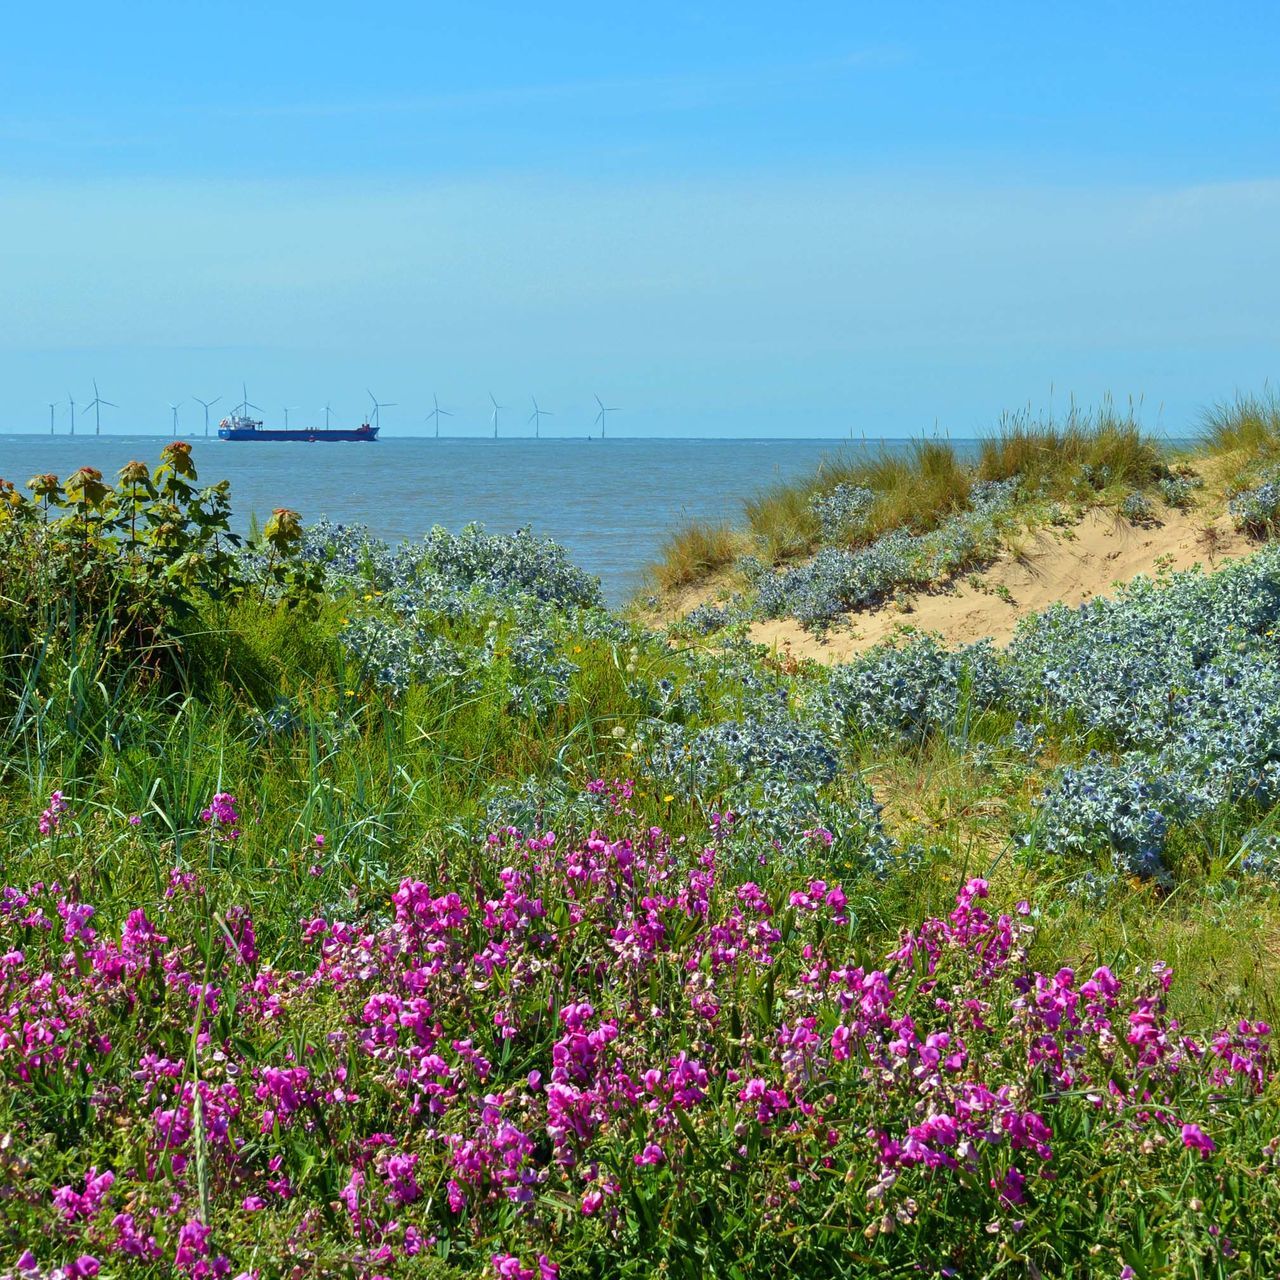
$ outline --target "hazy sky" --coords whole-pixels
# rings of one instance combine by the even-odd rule
[[[359,420],[371,386],[387,402],[386,433],[419,432],[435,391],[456,432],[485,433],[490,389],[508,407],[503,429],[525,431],[531,394],[554,413],[543,432],[586,432],[599,395],[623,409],[609,424],[617,434],[902,435],[934,428],[971,436],[1009,409],[1142,396],[1144,420],[1177,432],[1208,402],[1265,384],[1280,354],[1280,80],[1274,73],[1280,6],[1268,4],[1007,5],[434,3],[18,6],[6,12],[0,71],[0,431],[48,429],[50,399],[63,433],[68,392],[83,405],[99,380],[110,430],[166,431],[173,399],[188,431],[203,417],[190,396],[236,401],[242,379],[270,422],[312,423],[327,399],[344,423]]]

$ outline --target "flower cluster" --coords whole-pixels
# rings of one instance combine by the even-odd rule
[[[228,843],[236,841],[240,835],[238,804],[236,797],[232,794],[218,791],[212,798],[208,806],[200,812],[200,819],[206,826],[215,839]]]
[[[38,820],[38,828],[41,835],[52,835],[58,832],[61,822],[69,807],[61,790],[55,790],[51,793],[47,807],[41,813]]]
[[[946,1199],[951,1220],[1055,1223],[1063,1211],[1057,1177],[1091,1176],[1106,1207],[1136,1149],[1162,1184],[1228,1203],[1216,1164],[1229,1147],[1252,1163],[1266,1158],[1250,1112],[1277,1079],[1269,1026],[1245,1020],[1198,1038],[1169,1014],[1167,967],[1130,974],[1033,966],[1027,904],[994,913],[984,880],[967,881],[948,916],[923,920],[884,952],[859,948],[842,884],[798,871],[760,883],[728,874],[713,843],[697,851],[642,827],[571,842],[509,830],[488,837],[489,873],[450,885],[404,879],[377,920],[319,916],[299,923],[291,969],[277,969],[259,954],[247,911],[228,909],[215,953],[202,952],[198,885],[130,914],[113,929],[58,884],[0,891],[0,1086],[46,1097],[90,1085],[95,1103],[77,1118],[81,1142],[107,1135],[111,1159],[46,1180],[24,1156],[6,1189],[6,1210],[32,1226],[24,1271],[90,1275],[99,1258],[120,1269],[147,1263],[189,1277],[229,1275],[282,1242],[303,1269],[406,1276],[436,1247],[503,1277],[591,1273],[608,1259],[664,1257],[711,1208],[750,1220],[740,1246],[769,1271],[783,1264],[784,1223],[820,1220],[840,1229],[803,1240],[790,1262],[820,1274],[855,1235],[880,1269],[907,1266],[924,1254],[975,1266],[1021,1226],[956,1236],[919,1202]],[[16,1135],[34,1153],[58,1113],[34,1110]],[[1274,1205],[1231,1201],[1240,1228]],[[598,786],[625,806],[626,784]]]
[[[875,492],[865,487],[855,486],[842,483],[827,491],[816,494],[811,501],[811,508],[819,520],[823,541],[833,543],[848,539],[865,520],[876,500]]]

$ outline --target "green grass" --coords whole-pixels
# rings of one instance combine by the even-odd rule
[[[1240,394],[1230,401],[1220,402],[1206,411],[1202,424],[1201,445],[1208,452],[1218,454],[1242,454],[1254,460],[1272,457],[1280,452],[1280,401],[1274,392],[1267,390],[1260,394]]]
[[[732,564],[744,549],[744,540],[739,533],[723,523],[716,524],[698,521],[690,524],[672,534],[662,546],[660,556],[652,571],[653,578],[663,590],[674,590],[701,580]]]
[[[1143,431],[1131,417],[1121,417],[1106,408],[1094,417],[1073,414],[1062,424],[1036,422],[1024,417],[1012,417],[1003,422],[997,432],[981,442],[977,473],[985,480],[1005,480],[1018,476],[1025,488],[1052,499],[1078,498],[1105,487],[1146,488],[1166,472],[1165,452],[1159,443]]]

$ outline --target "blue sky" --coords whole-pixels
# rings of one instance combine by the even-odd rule
[[[388,401],[387,433],[419,432],[434,391],[458,432],[484,433],[491,389],[522,430],[531,395],[556,412],[545,431],[588,430],[596,392],[623,409],[611,426],[629,434],[902,435],[935,428],[970,436],[1012,409],[1135,397],[1150,424],[1185,429],[1203,405],[1275,376],[1280,345],[1280,87],[1269,63],[1280,37],[1277,5],[868,5],[361,4],[25,6],[6,15],[0,78],[0,431],[48,429],[48,400],[89,399],[92,377],[120,408],[105,419],[113,430],[166,431],[172,399],[232,395],[243,379],[271,420],[289,403],[295,425],[330,399],[344,420],[361,414],[369,385]]]

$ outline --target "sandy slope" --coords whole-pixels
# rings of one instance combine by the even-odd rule
[[[906,610],[894,605],[848,615],[847,622],[822,639],[807,632],[794,620],[763,621],[750,628],[754,640],[802,657],[837,663],[887,638],[902,626],[937,633],[950,644],[965,644],[987,637],[1002,644],[1012,636],[1017,620],[1059,601],[1074,606],[1093,596],[1112,594],[1117,586],[1139,576],[1156,574],[1163,568],[1183,569],[1199,563],[1208,569],[1251,552],[1257,545],[1235,530],[1219,499],[1210,498],[1191,512],[1162,509],[1162,521],[1151,527],[1136,527],[1107,509],[1096,509],[1070,529],[1049,528],[1026,536],[1021,554],[1005,553],[978,575],[978,586],[966,578],[938,591],[915,595]],[[713,580],[668,596],[659,615],[649,615],[648,620],[658,625],[684,615],[700,603],[726,596],[725,582]]]
[[[1151,528],[1136,527],[1106,511],[1093,511],[1071,529],[1048,529],[1029,536],[1022,556],[1003,555],[980,575],[980,588],[964,580],[936,593],[915,596],[907,613],[894,606],[849,615],[850,630],[834,630],[824,641],[808,633],[794,620],[767,621],[752,626],[752,638],[797,655],[835,663],[884,639],[903,626],[938,633],[949,643],[965,644],[988,636],[999,644],[1008,641],[1020,616],[1041,611],[1056,600],[1074,606],[1093,596],[1111,594],[1117,586],[1141,575],[1152,575],[1165,566],[1180,570],[1198,564],[1210,568],[1250,552],[1256,545],[1235,531],[1226,517],[1209,520],[1204,512],[1165,512],[1161,523]],[[1011,601],[994,593],[1004,587]]]

